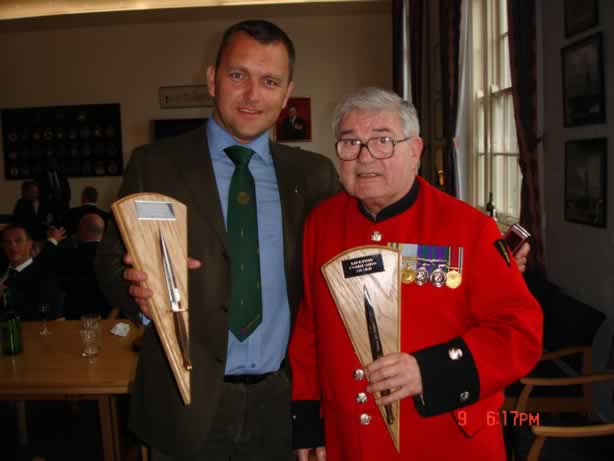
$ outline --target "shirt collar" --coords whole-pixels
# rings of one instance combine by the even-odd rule
[[[212,115],[208,120],[206,129],[209,148],[212,157],[222,158],[228,158],[223,149],[231,146],[238,145],[252,149],[259,158],[267,164],[272,164],[272,159],[269,140],[269,132],[268,130],[247,144],[240,144],[224,129],[216,122]]]
[[[407,210],[412,206],[418,197],[419,187],[419,182],[417,177],[416,177],[412,186],[406,195],[396,202],[384,208],[374,217],[367,211],[360,201],[357,201],[359,209],[363,215],[373,222],[380,222],[398,215]]]
[[[30,258],[21,264],[13,268],[15,271],[20,272],[27,268],[27,267],[33,263],[33,258]]]

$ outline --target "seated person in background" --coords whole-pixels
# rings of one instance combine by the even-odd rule
[[[39,186],[35,181],[27,180],[22,183],[21,190],[22,197],[17,200],[13,213],[12,221],[23,226],[28,229],[31,234],[33,239],[37,241],[44,239],[47,226],[50,218],[49,211],[45,205],[40,202],[39,195]]]
[[[82,314],[96,313],[106,318],[110,311],[110,307],[100,290],[94,271],[93,263],[98,246],[104,233],[105,223],[102,217],[96,213],[88,213],[81,218],[78,226],[77,239],[77,246],[73,248],[60,248],[59,255],[60,274],[62,287],[65,293],[64,314],[67,319],[79,319]]]
[[[39,262],[55,273],[58,273],[59,249],[59,244],[66,240],[66,230],[62,227],[48,226],[46,233],[47,238],[44,240],[33,242],[32,256]]]
[[[32,251],[33,242],[31,236],[26,228],[18,224],[12,224],[3,231],[2,238],[2,248],[9,263],[8,271],[0,280],[0,290],[8,299],[9,306],[13,307],[20,315],[22,320],[39,320],[40,316],[40,306],[46,303],[49,307],[47,318],[52,319],[58,317],[58,310],[61,300],[61,293],[55,272],[46,265],[33,258]]]
[[[100,216],[104,221],[105,226],[110,214],[97,207],[98,193],[97,189],[92,186],[88,186],[83,189],[81,197],[81,206],[70,208],[63,219],[63,223],[69,238],[75,237],[78,231],[80,219],[90,213],[94,213]]]

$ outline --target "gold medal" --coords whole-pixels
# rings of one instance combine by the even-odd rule
[[[402,283],[406,284],[410,284],[414,282],[416,278],[416,273],[411,267],[407,266],[402,270],[401,275]]]
[[[453,289],[458,288],[461,284],[462,280],[462,276],[458,271],[454,270],[449,270],[447,274],[446,282],[445,283],[448,287]]]

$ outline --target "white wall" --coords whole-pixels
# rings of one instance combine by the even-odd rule
[[[294,96],[311,96],[312,116],[312,141],[298,145],[333,157],[333,138],[330,127],[332,110],[343,94],[363,86],[376,85],[390,88],[392,84],[391,18],[389,2],[372,3],[210,8],[73,16],[0,23],[0,108],[10,108],[104,103],[121,103],[124,159],[128,159],[133,148],[150,140],[150,120],[160,118],[186,118],[207,116],[210,109],[159,109],[158,87],[204,83],[206,66],[213,62],[221,34],[232,23],[249,18],[270,19],[286,30],[294,41],[297,52]],[[77,178],[70,180],[75,205],[84,186],[94,184],[101,193],[100,203],[106,208],[115,197],[121,178]],[[20,181],[5,181],[3,173],[0,182],[0,213],[10,213],[18,195]]]
[[[543,49],[544,159],[544,192],[547,252],[546,263],[549,278],[572,296],[604,312],[609,317],[595,344],[595,367],[602,368],[606,362],[614,327],[614,273],[612,262],[614,258],[614,188],[608,183],[607,204],[607,215],[608,227],[603,229],[565,221],[563,200],[565,183],[564,170],[565,142],[569,140],[603,137],[608,138],[607,178],[614,178],[614,84],[614,57],[612,40],[614,40],[614,2],[603,0],[599,1],[599,25],[593,29],[565,40],[564,27],[563,3],[559,0],[542,0]],[[602,32],[606,99],[606,123],[564,128],[563,121],[561,48],[596,32]],[[611,386],[609,392],[601,395],[603,408],[613,418]]]

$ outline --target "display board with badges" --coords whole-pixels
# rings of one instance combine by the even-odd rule
[[[11,180],[36,178],[52,164],[57,165],[62,173],[68,177],[119,176],[123,175],[123,160],[120,104],[93,104],[85,105],[6,109],[1,110],[5,178]]]

